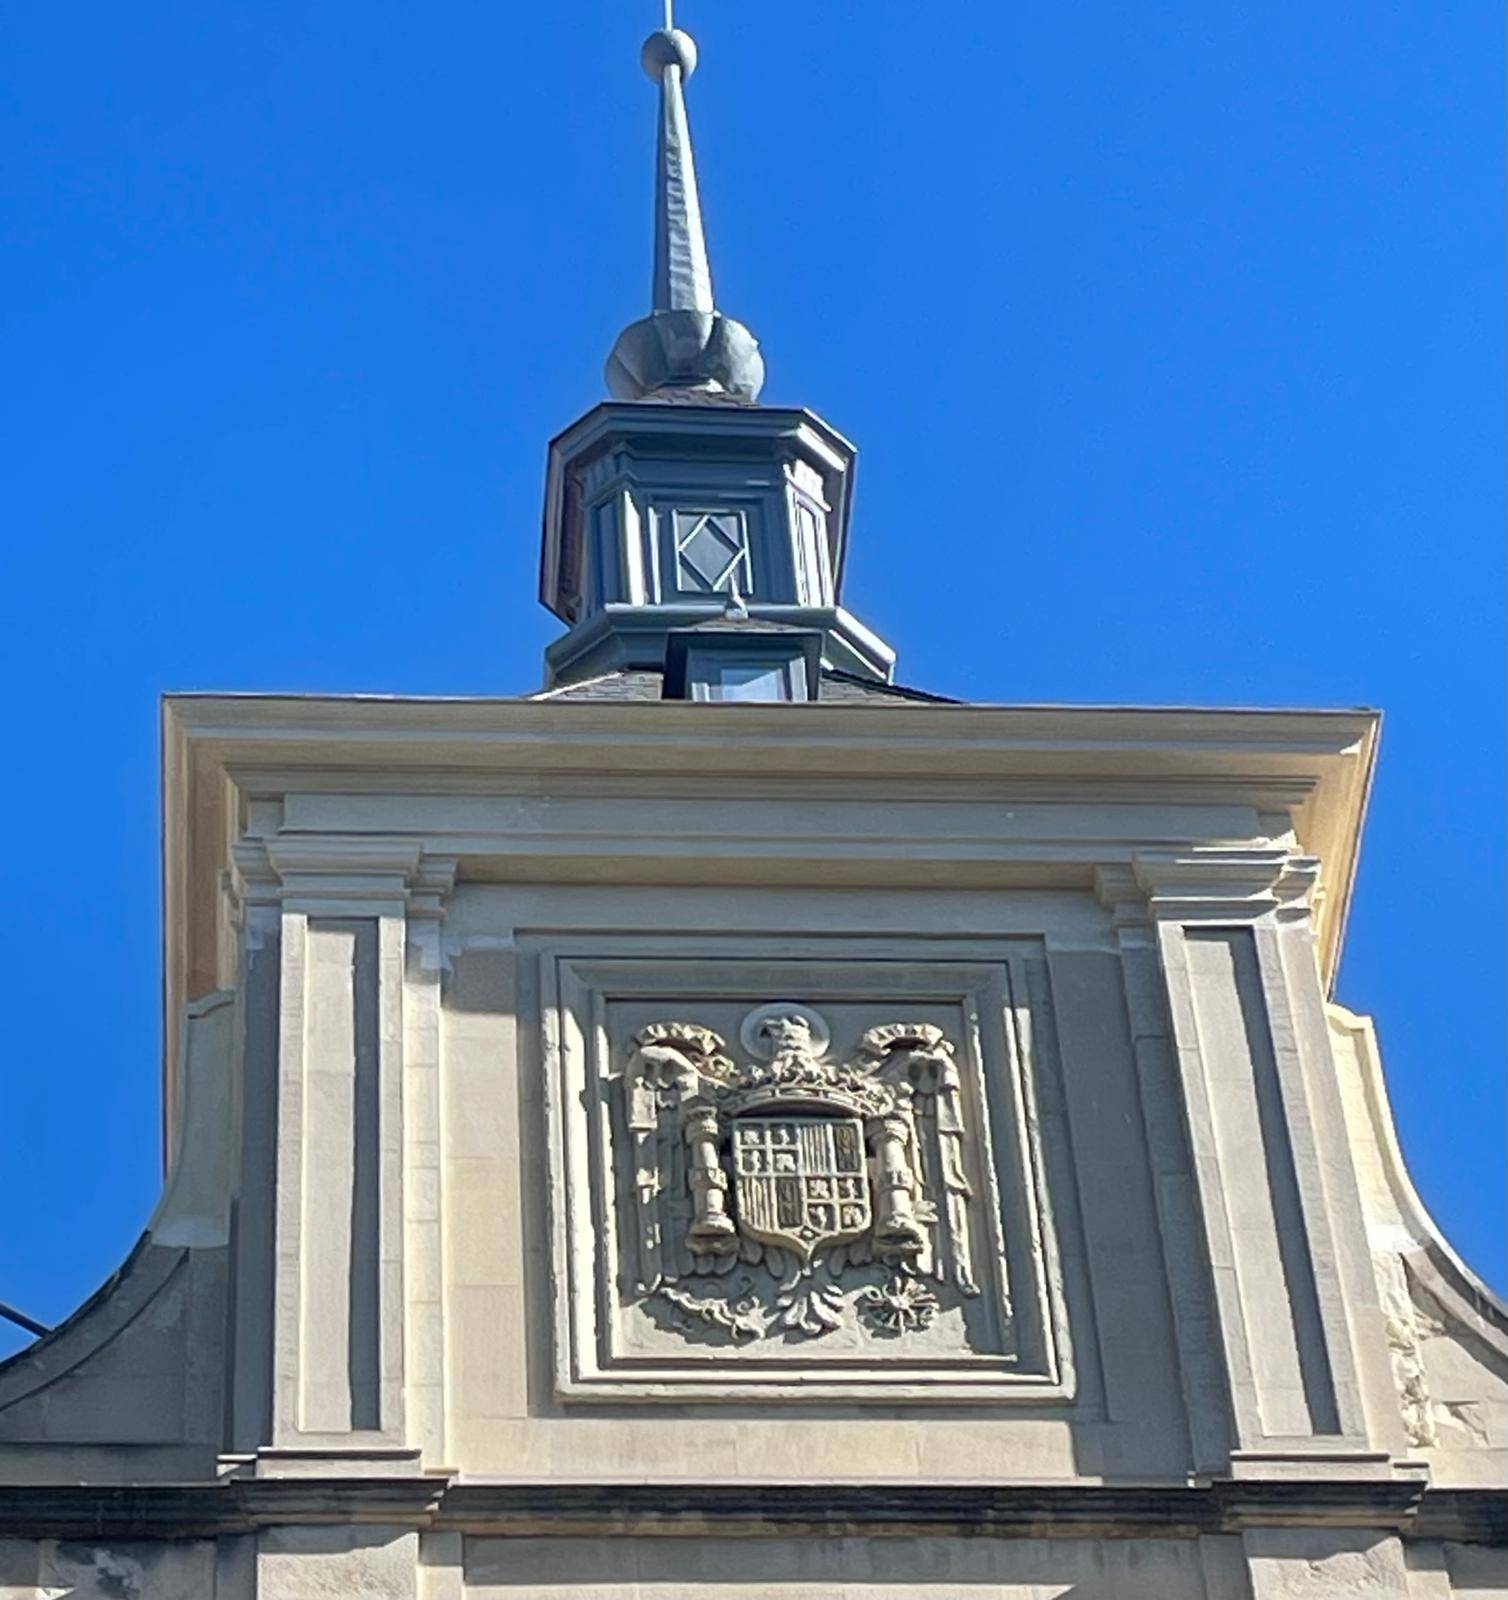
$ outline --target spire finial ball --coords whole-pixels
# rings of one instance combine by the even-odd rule
[[[662,80],[665,69],[671,66],[678,66],[683,82],[694,72],[697,61],[696,45],[690,35],[678,28],[655,30],[645,41],[641,51],[641,61],[647,75],[657,83]]]

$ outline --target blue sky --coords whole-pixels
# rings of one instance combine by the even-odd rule
[[[899,649],[902,680],[958,697],[1011,701],[1381,706],[1387,722],[1339,998],[1378,1019],[1405,1152],[1426,1202],[1465,1256],[1501,1290],[1504,1278],[1501,6],[1489,3],[952,5],[682,0],[703,55],[690,98],[719,301],[763,340],[770,401],[811,404],[862,447],[847,601]],[[0,1297],[58,1320],[122,1259],[159,1186],[157,696],[173,688],[509,694],[532,689],[553,624],[533,600],[545,441],[600,395],[600,366],[618,328],[647,307],[653,93],[636,62],[655,4],[154,3],[57,5],[11,0],[0,33],[0,474],[11,780],[0,789],[11,891],[0,933],[6,1027]]]

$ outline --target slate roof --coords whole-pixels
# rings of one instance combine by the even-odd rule
[[[662,698],[663,673],[655,670],[623,670],[541,692],[528,697],[533,700],[597,702],[630,702],[657,701]],[[890,706],[924,704],[959,704],[955,700],[899,685],[881,683],[840,672],[823,669],[820,702],[831,704]]]

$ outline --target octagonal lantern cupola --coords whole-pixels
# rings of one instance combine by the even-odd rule
[[[833,669],[888,681],[894,654],[839,605],[855,453],[849,443],[808,410],[609,402],[596,407],[550,445],[541,600],[571,628],[546,654],[552,683],[617,669],[661,666],[668,632],[735,611],[757,621],[818,630],[823,636],[823,659]]]
[[[824,668],[888,682],[894,652],[840,606],[855,449],[808,409],[758,406],[765,364],[750,330],[716,310],[682,87],[696,62],[695,46],[681,30],[659,30],[644,44],[643,63],[660,88],[652,311],[620,333],[606,366],[614,400],[598,405],[552,442],[549,450],[540,598],[570,629],[545,652],[549,683],[566,684],[617,670],[664,670],[669,640],[678,631],[733,617],[754,633],[785,629],[816,635]]]

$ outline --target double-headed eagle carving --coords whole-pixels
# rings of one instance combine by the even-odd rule
[[[636,1033],[625,1076],[626,1109],[637,1201],[634,1287],[640,1296],[658,1296],[681,1315],[744,1339],[779,1330],[816,1336],[841,1326],[850,1302],[874,1332],[896,1334],[927,1327],[938,1313],[940,1289],[951,1298],[978,1294],[970,1248],[970,1185],[964,1168],[964,1105],[954,1048],[936,1025],[896,1022],[868,1029],[850,1062],[828,1060],[829,1029],[810,1008],[777,1003],[750,1013],[740,1032],[749,1060],[736,1063],[721,1035],[698,1024],[666,1020]],[[772,1315],[761,1319],[759,1294],[736,1301],[704,1293],[739,1265],[767,1269],[777,1282]],[[851,1303],[842,1280],[866,1267],[865,1281]]]

